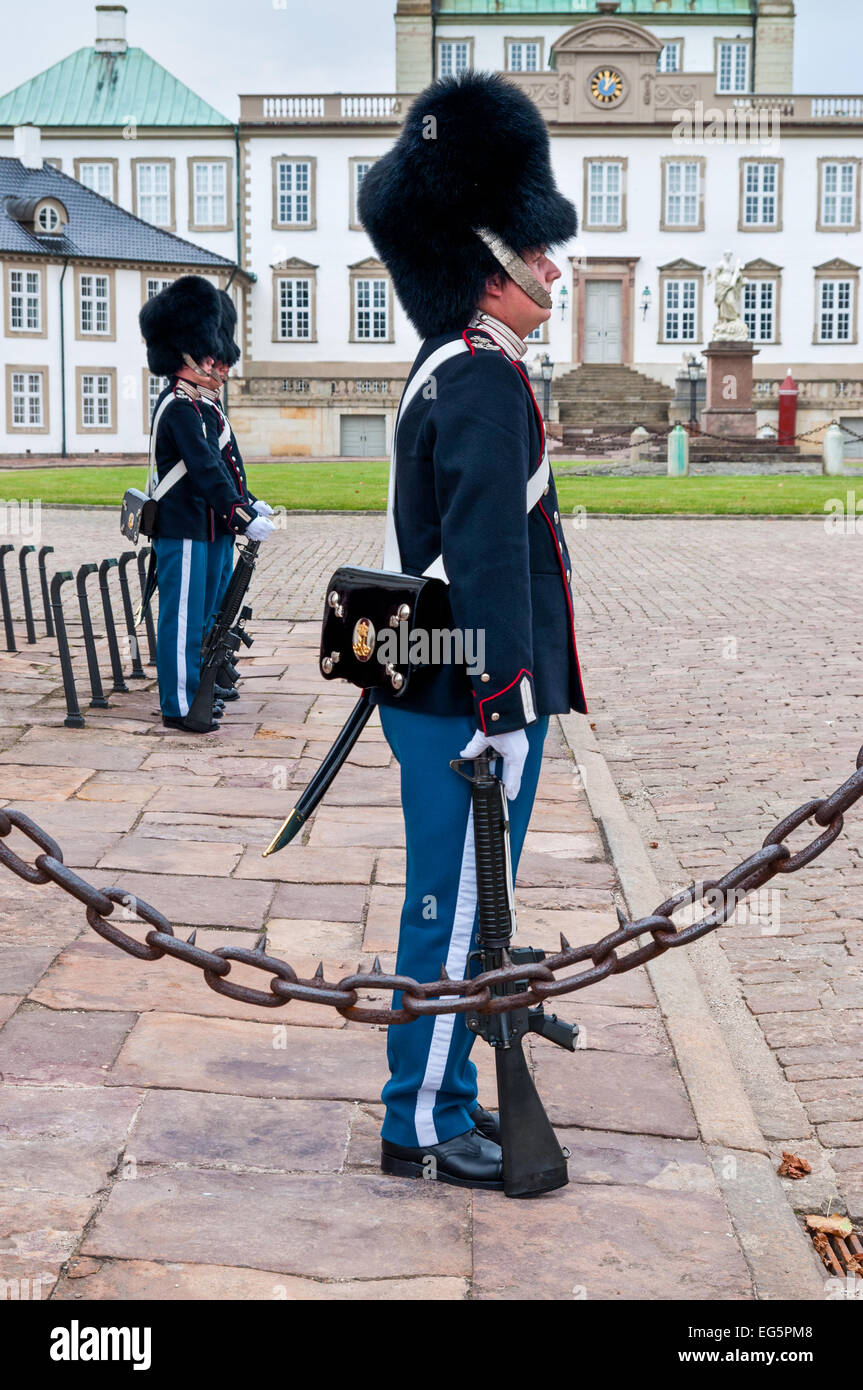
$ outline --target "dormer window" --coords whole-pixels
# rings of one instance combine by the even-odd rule
[[[49,234],[57,234],[61,228],[61,219],[57,210],[52,204],[47,204],[39,209],[36,218],[37,229],[41,232]]]

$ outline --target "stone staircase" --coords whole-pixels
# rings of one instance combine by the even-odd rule
[[[565,443],[568,431],[598,430],[606,432],[612,428],[626,434],[638,425],[651,429],[665,429],[668,425],[668,408],[674,394],[673,389],[626,365],[585,363],[554,381],[552,390],[559,405],[559,418]]]

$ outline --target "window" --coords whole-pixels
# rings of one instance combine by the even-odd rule
[[[8,327],[10,332],[16,332],[41,335],[43,331],[42,312],[42,276],[40,270],[9,269]]]
[[[158,399],[162,392],[169,383],[169,378],[162,376],[155,376],[146,372],[147,384],[147,431],[150,428]]]
[[[11,373],[11,423],[14,428],[21,429],[34,428],[43,429],[43,373],[38,371],[13,371]]]
[[[79,182],[104,197],[113,200],[115,195],[114,190],[114,164],[110,162],[77,161],[77,169],[76,176]]]
[[[167,162],[156,163],[137,159],[133,164],[135,172],[135,211],[137,216],[153,225],[168,228],[173,226],[172,190],[171,165]]]
[[[818,341],[838,343],[852,341],[853,282],[849,279],[823,279],[818,282],[819,311],[818,316]]]
[[[624,164],[623,160],[588,160],[586,171],[585,206],[587,211],[585,221],[587,228],[622,227],[624,222],[623,201],[623,186]]]
[[[79,274],[79,330],[82,335],[109,335],[111,330],[110,315],[110,296],[109,277],[105,274]]]
[[[718,42],[717,47],[717,93],[740,93],[749,91],[749,60],[748,56],[749,44],[745,42]]]
[[[663,314],[663,336],[665,341],[674,342],[696,341],[697,294],[698,284],[695,279],[667,279],[664,283]]]
[[[60,229],[61,221],[59,214],[54,206],[48,205],[39,210],[37,218],[37,226],[40,231],[51,234],[56,232]]]
[[[230,224],[228,201],[228,166],[226,160],[189,160],[190,210],[189,225],[193,228],[226,228]]]
[[[857,161],[846,161],[821,160],[820,165],[821,172],[820,187],[820,206],[819,231],[833,228],[857,230],[858,225],[857,202]]]
[[[289,160],[279,159],[275,162],[275,211],[274,222],[276,226],[301,226],[310,227],[312,223],[312,164],[310,160]]]
[[[742,203],[741,230],[750,227],[777,227],[779,220],[779,165],[774,162],[761,163],[750,161],[742,161]]]
[[[772,342],[775,338],[775,315],[777,295],[777,282],[769,279],[744,281],[743,290],[743,317],[753,341]]]
[[[312,280],[307,277],[285,278],[279,277],[276,282],[277,296],[277,338],[281,340],[307,340],[312,338]]]
[[[358,197],[364,179],[375,161],[372,157],[351,157],[349,161],[350,175],[350,216],[349,225],[351,229],[362,230],[358,212]]]
[[[688,161],[666,160],[663,164],[665,189],[663,231],[678,228],[702,229],[701,187],[701,160]]]
[[[680,40],[665,43],[657,58],[657,71],[664,73],[678,73],[681,69],[681,54],[682,44]]]
[[[515,72],[538,72],[541,67],[541,40],[512,40],[507,42],[507,70]]]
[[[471,55],[472,39],[462,41],[439,41],[438,50],[438,75],[442,77],[449,76],[455,76],[467,70],[471,65]]]
[[[358,340],[386,340],[389,335],[389,316],[388,312],[389,284],[386,279],[358,278],[354,279],[354,337]]]
[[[154,297],[170,284],[173,282],[171,278],[147,276],[145,280],[145,299],[148,300]]]
[[[80,424],[83,429],[112,429],[112,379],[110,374],[82,370],[80,374]]]

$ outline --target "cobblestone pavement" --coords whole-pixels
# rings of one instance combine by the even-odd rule
[[[0,1166],[0,1275],[43,1282],[55,1297],[574,1298],[752,1298],[752,1281],[698,1133],[645,972],[633,971],[571,998],[558,1011],[584,1025],[587,1048],[570,1057],[540,1042],[532,1049],[539,1086],[571,1155],[571,1186],[539,1204],[385,1179],[377,1171],[378,1096],[385,1073],[384,1033],[301,1003],[271,1015],[212,993],[188,967],[138,963],[95,937],[72,899],[3,876],[0,1068],[6,1084]],[[396,770],[375,719],[299,845],[263,862],[259,854],[353,703],[340,685],[322,690],[315,664],[325,580],[339,562],[380,563],[381,516],[293,517],[261,553],[247,681],[225,731],[202,741],[154,728],[151,682],[112,698],[110,711],[88,711],[85,730],[65,730],[51,642],[0,660],[0,801],[24,808],[61,840],[71,864],[153,902],[179,925],[198,927],[200,944],[250,942],[266,922],[271,949],[308,974],[322,956],[330,979],[373,957],[392,962],[403,868]],[[861,741],[858,540],[827,536],[820,521],[591,520],[569,538],[576,571],[577,626],[591,713],[609,763],[669,887],[724,867],[755,847],[780,815],[847,776]],[[731,925],[719,936],[742,992],[816,1131],[792,1146],[816,1159],[827,1149],[848,1205],[859,1214],[863,1118],[863,913],[857,904],[863,819],[851,810],[841,842],[782,886],[778,919]],[[614,875],[555,728],[518,877],[522,936],[538,945],[595,940],[613,925]],[[58,569],[116,553],[114,514],[51,509],[42,516]],[[479,1053],[482,1101],[494,1095],[490,1057]],[[81,696],[86,685],[75,625],[71,624]]]

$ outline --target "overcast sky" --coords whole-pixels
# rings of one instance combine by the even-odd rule
[[[202,6],[175,0],[128,0],[127,37],[232,120],[239,115],[238,93],[341,92],[394,91],[393,0],[206,0]],[[794,91],[804,94],[849,94],[863,92],[863,0],[797,0]],[[0,53],[0,93],[4,93],[80,47],[92,45],[95,35],[94,4],[89,0],[38,0],[23,7],[29,26],[12,26],[7,16]]]

